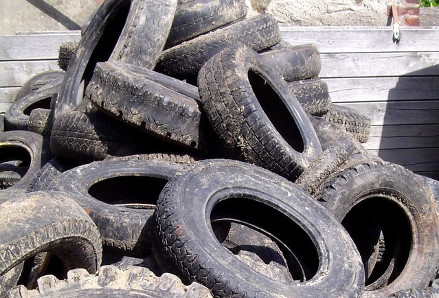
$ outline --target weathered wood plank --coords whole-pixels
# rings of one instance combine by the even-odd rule
[[[370,77],[401,76],[439,76],[439,51],[437,52],[411,52],[389,53],[352,53],[330,54],[321,54],[321,67],[320,77],[324,78],[333,77]]]
[[[12,35],[0,36],[0,61],[34,60],[46,59],[56,59],[58,56],[58,52],[60,44],[67,41],[79,41],[80,37],[80,31],[75,31],[73,32],[61,32],[57,34],[41,34],[19,35]]]
[[[365,52],[394,52],[417,51],[438,51],[439,47],[439,40],[437,37],[439,34],[439,28],[409,27],[401,27],[401,40],[399,44],[394,43],[392,39],[393,31],[392,27],[347,27],[343,26],[329,27],[318,27],[282,26],[281,24],[280,28],[283,39],[293,44],[304,44],[311,43],[315,44],[321,53]]]
[[[20,61],[0,62],[0,87],[18,87],[24,85],[22,84],[35,75],[45,71],[52,70],[59,70],[60,68],[57,64],[57,60],[41,60],[37,61]],[[0,102],[4,101],[0,99]]]
[[[439,99],[439,76],[434,77],[376,77],[354,78],[327,78],[322,80],[327,82],[331,98],[333,102],[356,102],[373,101],[377,102],[381,101],[396,100],[400,101],[421,99],[428,100]]]
[[[21,87],[8,87],[6,88],[0,88],[0,101],[3,102],[10,103],[14,101],[17,94],[20,88]],[[1,110],[0,113],[2,112]]]
[[[422,7],[421,6],[419,15],[420,21],[420,25],[423,26],[439,26],[439,7]]]

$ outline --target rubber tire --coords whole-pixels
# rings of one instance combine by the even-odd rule
[[[305,112],[311,115],[318,116],[322,116],[329,112],[332,108],[332,104],[329,92],[327,83],[318,78],[313,78],[315,79],[310,79],[297,81],[288,83],[291,90],[301,104]]]
[[[54,156],[63,157],[83,161],[101,160],[109,156],[120,156],[150,152],[156,150],[161,150],[166,147],[170,148],[172,146],[165,145],[154,139],[100,112],[96,113],[84,113],[76,111],[72,111],[63,113],[63,117],[56,119],[52,128],[50,140],[50,149]]]
[[[247,7],[243,0],[196,0],[180,4],[177,7],[172,26],[166,43],[165,48],[169,48],[220,27],[245,17],[247,13]]]
[[[172,23],[178,0],[106,0],[99,8],[90,21],[78,45],[78,49],[72,57],[63,85],[58,95],[57,103],[54,112],[54,117],[68,110],[73,110],[81,103],[84,91],[87,86],[97,62],[106,61],[122,61],[150,69],[154,68],[157,59],[164,45]]]
[[[68,41],[63,43],[62,43],[59,48],[58,59],[58,65],[62,70],[66,71],[70,63],[71,59],[78,47],[79,43],[80,42],[72,41]]]
[[[195,38],[176,46],[163,51],[160,56],[156,68],[157,71],[180,79],[185,79],[189,77],[196,77],[203,64],[208,61],[211,57],[228,47],[240,43],[248,46],[257,51],[265,49],[281,41],[279,28],[276,20],[270,15],[266,14],[242,20],[232,24]]]
[[[369,137],[371,123],[371,119],[363,115],[354,109],[339,105],[335,104],[332,104],[331,110],[322,117],[328,121],[336,124],[340,127],[345,130],[361,143],[366,143]]]
[[[40,108],[36,108],[31,111],[31,112],[29,116],[28,123],[28,130],[35,133],[39,134],[47,138],[51,137],[50,136],[53,124],[53,114],[52,110],[48,109]]]
[[[62,82],[62,79],[58,79],[47,83],[47,84],[35,91],[31,92],[25,96],[20,98],[14,102],[6,112],[5,114],[4,121],[5,131],[18,130],[28,130],[29,116],[32,110],[38,108],[45,108],[49,109],[53,94],[58,92]]]
[[[348,215],[350,221],[358,213],[353,213],[353,209],[361,204],[354,212],[367,211],[367,207],[372,208],[374,216],[382,224],[386,248],[385,253],[395,260],[396,265],[392,270],[391,283],[379,286],[379,281],[387,275],[385,269],[381,275],[370,280],[363,297],[387,296],[399,290],[419,287],[424,288],[434,276],[439,259],[438,249],[439,245],[438,217],[433,195],[426,185],[410,171],[396,164],[375,161],[360,164],[347,168],[333,176],[325,185],[316,197],[319,202],[330,211],[341,223]],[[401,247],[409,247],[409,251],[388,250],[388,239],[392,239],[395,234],[395,230],[405,232],[410,239],[404,239],[402,236],[395,240]],[[344,221],[344,225],[348,231],[356,227],[354,223]],[[382,202],[391,203],[392,207],[385,206]],[[406,224],[411,226],[410,231],[406,230]],[[388,217],[389,212],[392,212],[392,219]],[[397,220],[398,215],[405,220]],[[380,219],[380,209],[382,213]],[[357,209],[361,207],[365,209]],[[391,279],[387,279],[386,283]]]
[[[185,96],[182,92],[174,91],[181,88],[186,94],[194,89],[183,82],[174,85],[174,90],[166,87],[158,82],[147,79],[145,73],[150,74],[150,72],[137,68],[130,67],[126,64],[104,63],[99,63],[96,67],[94,76],[87,89],[87,97],[101,109],[116,119],[170,143],[194,149],[204,148],[202,143],[206,141],[203,137],[205,122],[202,118],[201,111],[197,102],[192,98]]]
[[[209,120],[215,132],[229,150],[232,155],[270,170],[292,180],[296,179],[322,151],[319,141],[310,121],[284,80],[255,52],[247,47],[241,46],[236,46],[227,49],[214,56],[204,65],[199,74],[198,79],[200,98]]]
[[[149,233],[146,224],[154,211],[152,207],[158,198],[158,193],[153,193],[148,195],[148,191],[156,191],[161,187],[159,183],[165,182],[185,168],[181,165],[158,160],[126,160],[110,159],[80,166],[65,172],[55,178],[52,189],[78,194],[77,201],[87,212],[99,228],[104,246],[116,252],[122,252],[126,255],[144,257],[150,250],[151,245]],[[145,189],[141,191],[147,204],[141,209],[135,209],[113,204],[117,199],[124,200],[132,198],[127,195],[121,195],[122,191],[136,195],[139,200],[139,194],[136,189],[122,189],[122,180],[110,185],[111,178],[131,179],[135,186],[139,186],[139,177],[160,179],[155,190],[152,185],[140,185]],[[98,188],[90,189],[99,182],[103,185],[108,184],[105,191]],[[102,202],[101,198],[108,200]]]
[[[61,80],[65,77],[65,73],[64,71],[56,70],[50,70],[52,71],[47,71],[39,73],[28,80],[22,85],[18,93],[15,98],[15,101],[45,86],[46,85],[50,82],[55,81],[61,79]]]
[[[40,135],[26,131],[13,131],[7,132],[0,133],[0,154],[2,162],[10,160],[22,160],[24,164],[23,165],[28,167],[25,175],[20,180],[10,187],[10,189],[27,189],[30,183],[40,169],[52,156],[49,147],[48,141]]]
[[[359,255],[350,237],[336,220],[311,197],[298,187],[270,171],[242,162],[227,160],[207,160],[198,162],[181,175],[170,180],[161,194],[158,202],[151,233],[155,239],[154,244],[155,255],[160,265],[172,267],[184,281],[199,281],[209,288],[215,296],[239,296],[258,297],[263,296],[318,297],[325,288],[325,297],[343,297],[360,295],[364,285],[364,273]],[[317,261],[316,268],[310,268],[309,274],[316,269],[311,279],[302,283],[280,283],[272,280],[237,261],[233,254],[225,250],[214,234],[210,221],[219,219],[236,220],[264,231],[283,241],[299,259],[314,267],[310,263]],[[302,255],[298,246],[303,247]],[[301,259],[306,255],[309,259]],[[288,230],[288,235],[282,234]],[[292,230],[296,230],[292,236]],[[214,205],[217,210],[213,211]]]
[[[281,42],[280,45],[263,52],[259,54],[283,77],[285,81],[290,82],[314,78],[318,76],[321,70],[321,65],[320,54],[316,46],[312,44],[306,44],[294,46],[285,42]]]
[[[19,195],[15,199],[4,202],[0,206],[0,237],[1,241],[0,248],[0,277],[4,274],[31,257],[42,252],[50,252],[61,260],[65,269],[84,268],[91,273],[96,272],[100,264],[102,256],[102,246],[99,233],[95,225],[84,211],[72,200],[70,195],[58,192],[35,192],[30,194]],[[0,294],[6,294],[7,289],[0,285]]]
[[[38,289],[34,290],[28,290],[22,286],[13,288],[9,293],[10,298],[29,297],[101,297],[151,297],[158,298],[167,297],[171,298],[188,297],[212,297],[208,289],[197,283],[193,283],[190,285],[184,285],[178,277],[169,273],[165,273],[159,277],[149,270],[149,269],[137,266],[131,266],[124,270],[121,270],[114,266],[107,265],[101,267],[96,275],[89,274],[86,270],[80,269],[74,269],[68,272],[66,280],[60,280],[52,275],[43,276],[38,281]]]
[[[390,297],[403,298],[432,298],[439,297],[439,289],[438,289],[430,287],[423,289],[415,288],[407,290],[404,290],[396,292],[389,296]]]

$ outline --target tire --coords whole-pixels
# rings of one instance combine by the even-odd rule
[[[35,133],[39,134],[47,138],[49,138],[51,133],[53,122],[53,114],[52,110],[48,109],[38,108],[34,108],[30,113],[28,121],[28,130]]]
[[[267,48],[281,41],[279,29],[277,22],[271,15],[266,14],[239,21],[230,25],[200,36],[181,44],[163,51],[160,56],[156,68],[157,71],[180,79],[184,79],[190,77],[195,77],[205,62],[207,62],[211,57],[220,52],[227,47],[241,43],[257,51]]]
[[[59,175],[53,183],[52,189],[78,194],[77,201],[87,212],[99,228],[104,246],[112,251],[125,253],[124,255],[144,257],[150,249],[151,243],[146,224],[153,213],[156,201],[160,192],[168,180],[182,170],[184,166],[163,161],[147,160],[123,160],[114,159],[96,162],[74,168]]]
[[[2,163],[9,161],[21,161],[19,166],[26,167],[26,172],[19,181],[10,187],[12,189],[26,189],[39,170],[51,157],[48,141],[44,139],[41,135],[26,131],[13,131],[9,132],[0,133],[0,155]]]
[[[294,46],[285,42],[281,42],[282,45],[270,50],[265,51],[260,54],[284,79],[285,81],[290,82],[314,78],[319,75],[321,68],[320,53],[314,44],[306,44]]]
[[[161,149],[164,147],[161,143],[130,127],[125,125],[114,119],[100,112],[96,113],[84,113],[76,111],[71,111],[63,114],[63,117],[56,119],[52,128],[50,140],[50,148],[54,156],[61,157],[83,161],[101,160],[109,156],[121,156],[141,153],[145,153]]]
[[[201,102],[208,118],[215,132],[234,156],[268,169],[294,181],[322,151],[316,134],[307,116],[284,81],[257,53],[246,47],[236,46],[225,50],[211,58],[203,67],[199,73],[198,82]]]
[[[246,296],[250,297],[273,296],[298,297],[318,297],[325,288],[325,297],[339,297],[358,296],[362,291],[364,280],[362,265],[357,251],[350,237],[335,219],[302,190],[283,178],[261,168],[241,162],[228,160],[208,160],[198,162],[184,173],[170,180],[161,194],[158,202],[151,233],[154,238],[154,255],[162,266],[172,268],[185,282],[198,281],[210,289],[215,296]],[[272,238],[278,245],[283,242],[284,252],[289,249],[289,270],[296,282],[292,283],[280,283],[272,280],[237,261],[235,256],[224,248],[214,234],[212,223],[225,220],[240,223],[254,228]],[[289,231],[285,235],[282,231]]]
[[[8,295],[15,298],[24,297],[126,297],[153,297],[157,298],[166,297],[174,298],[187,297],[212,297],[208,289],[197,283],[193,283],[190,285],[184,285],[178,277],[169,273],[165,273],[159,277],[148,269],[136,266],[130,266],[125,270],[121,270],[114,266],[102,266],[97,275],[91,275],[86,270],[80,269],[74,269],[68,272],[66,280],[60,280],[52,275],[48,275],[41,277],[38,281],[39,288],[35,290],[29,290],[22,286],[13,288]]]
[[[165,48],[169,48],[203,34],[245,17],[247,13],[247,7],[244,1],[238,0],[215,0],[211,1],[203,0],[195,0],[187,3],[179,4],[176,11],[171,29],[166,43]]]
[[[361,114],[353,109],[339,105],[333,104],[329,112],[324,115],[323,118],[328,121],[336,124],[351,134],[356,139],[360,142],[363,143],[367,142],[370,132],[371,120],[367,117]]]
[[[27,165],[22,165],[23,161],[21,160],[10,160],[12,161],[7,161],[0,163],[0,189],[6,189],[12,186],[22,179],[22,178],[26,173],[28,169]]]
[[[53,94],[57,93],[61,85],[62,81],[61,79],[57,80],[54,80],[48,83],[44,86],[35,91],[31,92],[27,95],[16,100],[11,106],[5,114],[4,123],[6,131],[11,130],[28,130],[29,115],[33,109],[40,108],[44,108],[49,109]]]
[[[87,95],[89,99],[107,113],[125,123],[170,143],[198,150],[204,141],[202,135],[205,131],[199,105],[194,99],[154,81],[147,79],[144,75],[145,71],[139,68],[126,67],[122,64],[108,63],[99,63],[96,67],[95,74],[87,90]],[[193,89],[182,82],[178,85],[187,92]]]
[[[187,166],[192,164],[195,163],[198,158],[185,154],[162,153],[152,153],[150,154],[143,154],[133,155],[122,157],[109,157],[105,159],[108,160],[151,160],[169,162],[169,163],[185,165]]]
[[[79,43],[78,49],[72,57],[63,85],[58,95],[57,103],[54,112],[54,117],[68,110],[73,110],[81,103],[84,91],[93,75],[93,71],[97,62],[106,61],[120,61],[137,65],[145,68],[152,69],[164,45],[171,26],[177,4],[176,0],[109,0],[104,2],[92,18]]]
[[[43,87],[49,83],[53,81],[61,80],[64,79],[65,73],[65,72],[58,70],[52,70],[54,71],[50,71],[42,72],[34,76],[25,82],[20,89],[17,95],[16,96],[15,101],[16,101],[25,96]]]
[[[404,298],[432,298],[439,297],[439,289],[428,287],[429,288],[421,289],[417,288],[406,290],[399,291],[389,296],[389,297]]]
[[[332,109],[332,104],[328,89],[327,83],[319,79],[313,78],[315,79],[302,80],[288,83],[291,90],[301,104],[305,112],[311,115],[318,116],[322,116],[328,113]]]
[[[375,161],[362,163],[347,168],[333,176],[325,185],[316,197],[344,226],[355,241],[364,262],[368,260],[372,247],[376,245],[376,239],[371,242],[364,241],[366,235],[377,222],[384,235],[385,249],[382,263],[375,266],[374,270],[366,280],[365,297],[387,296],[399,290],[419,287],[424,288],[435,275],[439,257],[438,250],[439,244],[438,217],[433,196],[428,187],[411,172],[404,168],[395,164]]]
[[[78,47],[79,42],[72,41],[68,41],[61,44],[59,48],[58,61],[58,65],[62,70],[66,71],[70,63],[71,59],[75,52]]]
[[[95,273],[100,265],[102,254],[102,247],[99,233],[95,225],[83,210],[72,200],[70,195],[57,192],[36,192],[29,194],[24,194],[12,200],[0,204],[1,223],[0,236],[1,241],[0,248],[0,277],[25,261],[24,267],[26,269],[26,261],[31,261],[33,256],[45,252],[52,256],[51,260],[57,258],[59,262],[48,262],[45,274],[53,272],[63,279],[66,271],[75,268],[83,268],[91,273]],[[25,281],[27,276],[24,268],[20,279]],[[0,285],[0,291],[3,296],[8,289]],[[61,268],[55,268],[62,264]]]

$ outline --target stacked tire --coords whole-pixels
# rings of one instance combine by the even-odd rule
[[[38,75],[25,84],[5,117],[5,132],[0,132],[0,240],[0,294],[15,297],[75,295],[83,296],[216,297],[247,296],[324,297],[406,297],[427,297],[437,292],[434,282],[439,261],[439,222],[435,197],[436,185],[400,166],[386,162],[368,153],[361,144],[368,139],[370,120],[356,111],[332,103],[327,84],[319,78],[321,63],[318,49],[313,45],[292,45],[282,41],[276,20],[269,13],[248,18],[245,2],[236,0],[107,0],[85,25],[79,43],[61,45],[59,65],[64,70]]]

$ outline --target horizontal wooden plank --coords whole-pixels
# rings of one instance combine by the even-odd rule
[[[49,34],[10,35],[0,36],[0,61],[32,60],[47,59],[58,59],[58,52],[60,44],[67,41],[79,41],[80,37],[80,31],[75,31],[73,32],[61,32],[57,34],[53,33]]]
[[[56,60],[43,60],[39,61],[20,61],[0,62],[0,87],[18,87],[24,85],[22,84],[35,75],[45,71],[52,70],[60,70]],[[4,100],[0,99],[0,103]]]
[[[439,76],[434,77],[385,77],[345,78],[328,78],[323,80],[327,82],[331,98],[333,102],[342,102],[347,101],[352,102],[363,101],[376,101],[411,100],[422,99],[426,100],[439,99]]]
[[[419,51],[438,51],[439,47],[439,28],[417,27],[400,27],[401,37],[400,43],[394,43],[392,38],[393,34],[393,27],[373,27],[319,26],[284,26],[280,26],[282,38],[286,41],[296,45],[311,43],[315,44],[321,53],[365,52],[396,52]]]
[[[0,88],[0,101],[3,102],[7,102],[9,103],[14,101],[17,94],[20,88],[21,87],[11,87],[7,88]],[[2,112],[1,110],[0,113]]]
[[[377,76],[381,77],[386,76],[439,76],[439,51],[437,52],[412,52],[390,53],[352,53],[330,54],[321,54],[321,68],[320,77],[324,78],[333,77],[373,77]]]
[[[420,21],[420,25],[423,26],[439,26],[439,7],[422,7],[421,6],[419,15]]]

